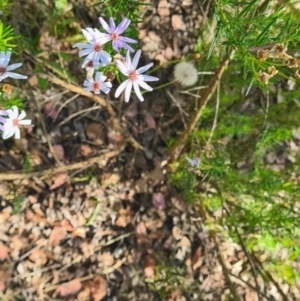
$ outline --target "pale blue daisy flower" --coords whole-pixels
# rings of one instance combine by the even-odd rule
[[[118,26],[116,27],[115,23],[112,17],[110,17],[110,26],[107,24],[105,20],[101,17],[99,17],[99,21],[106,32],[105,37],[108,41],[112,41],[112,45],[114,50],[119,53],[119,48],[123,48],[128,50],[131,52],[135,52],[133,51],[135,50],[126,43],[139,43],[136,40],[126,37],[119,35],[121,34],[126,30],[129,25],[131,21],[128,19],[124,18]]]
[[[106,52],[103,48],[104,44],[108,41],[104,33],[102,33],[97,29],[89,28],[85,28],[87,29],[82,29],[82,32],[86,39],[87,39],[88,43],[76,43],[73,47],[77,47],[82,49],[84,49],[79,52],[79,57],[86,56],[87,56],[84,61],[81,68],[85,68],[85,67],[91,60],[96,65],[99,61],[101,66],[104,66],[110,63],[112,59],[108,52]]]
[[[10,65],[8,65],[10,60],[11,54],[11,52],[9,51],[7,52],[0,52],[0,81],[1,81],[8,77],[16,79],[27,79],[27,76],[12,72],[10,72],[10,71],[20,67],[21,65],[22,67],[22,63],[18,63]]]
[[[115,93],[115,97],[118,97],[125,88],[125,102],[128,102],[131,94],[132,86],[134,89],[136,94],[140,101],[143,101],[144,99],[140,91],[140,87],[141,87],[148,91],[152,91],[154,89],[148,85],[145,81],[155,81],[159,80],[159,78],[147,75],[142,74],[150,68],[154,63],[150,63],[145,66],[136,69],[141,55],[141,50],[138,50],[135,55],[132,62],[130,56],[129,51],[127,52],[126,57],[126,62],[117,59],[116,62],[118,68],[122,74],[129,78],[123,82],[117,89]]]
[[[95,79],[89,77],[85,80],[83,85],[85,86],[84,90],[85,92],[89,92],[91,91],[95,94],[99,94],[100,92],[101,91],[105,93],[106,94],[109,92],[112,86],[111,82],[105,82],[105,81],[107,77],[105,76],[100,72],[96,72]]]
[[[27,119],[23,119],[26,115],[25,111],[21,111],[20,116],[19,113],[18,107],[14,106],[12,108],[7,110],[6,112],[7,112],[8,117],[3,125],[3,130],[2,137],[3,139],[7,139],[14,135],[16,139],[20,139],[20,126],[23,125],[29,125],[31,124],[31,120]]]
[[[200,164],[201,160],[199,158],[195,157],[193,158],[185,157],[185,158],[189,163],[192,167],[198,167]]]

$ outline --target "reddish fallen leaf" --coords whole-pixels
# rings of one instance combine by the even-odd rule
[[[176,301],[178,296],[179,296],[180,291],[179,290],[175,290],[174,293],[173,291],[169,299],[167,300],[170,301]]]
[[[120,181],[120,175],[116,173],[111,173],[107,174],[104,174],[102,177],[102,185],[105,186],[115,185],[119,183]]]
[[[147,125],[148,129],[155,129],[156,125],[156,123],[154,119],[150,114],[151,113],[145,112],[145,121]]]
[[[38,266],[42,266],[46,264],[47,260],[47,256],[46,255],[42,250],[38,249],[34,249],[29,256],[29,259],[33,262]]]
[[[0,259],[1,261],[6,260],[9,256],[10,249],[1,243],[0,244]]]
[[[58,160],[63,160],[64,158],[65,153],[64,152],[64,147],[63,149],[62,145],[58,144],[56,145],[54,145],[53,148],[54,153],[56,156]]]
[[[96,276],[94,279],[93,284],[91,288],[92,295],[93,301],[101,301],[106,295],[107,291],[107,287],[106,280],[101,276]]]
[[[245,301],[257,301],[258,299],[257,292],[253,291],[251,291],[247,290],[246,293],[245,297]]]
[[[44,107],[43,110],[46,115],[53,119],[56,119],[58,115],[58,110],[57,112],[56,106],[54,102],[47,102]]]
[[[142,257],[142,262],[144,269],[144,273],[147,278],[151,278],[154,277],[154,269],[156,265],[156,261],[154,257],[148,254],[147,254],[143,256]]]
[[[59,245],[60,241],[64,239],[67,235],[67,231],[62,227],[54,227],[49,237],[48,242],[49,245],[54,247],[55,246]]]
[[[171,250],[172,244],[172,240],[173,242],[172,236],[168,237],[164,242],[163,245],[164,249],[169,250]]]
[[[4,291],[5,290],[5,286],[4,282],[0,280],[0,291]]]
[[[73,295],[75,295],[81,290],[82,286],[80,279],[76,278],[75,279],[61,285],[57,288],[54,294],[55,296],[59,295],[62,297],[67,297]]]
[[[112,266],[114,263],[114,256],[109,252],[103,252],[100,256],[100,261],[106,266]]]
[[[126,110],[126,115],[131,118],[137,117],[136,116],[138,113],[138,104],[137,102],[133,102],[128,108],[127,112]]]
[[[45,218],[44,218],[38,214],[36,214],[29,209],[27,209],[25,213],[25,216],[27,220],[39,223],[45,223],[47,222]]]
[[[64,219],[60,222],[61,227],[62,227],[67,231],[71,232],[75,229],[74,228],[70,223],[68,220]]]
[[[12,207],[6,207],[3,209],[2,210],[0,214],[0,224],[7,220],[9,217],[10,219],[11,214],[13,210],[12,211]]]
[[[129,222],[128,217],[127,217],[123,215],[121,216],[119,216],[116,221],[115,224],[116,226],[121,227],[126,227]]]
[[[159,210],[161,210],[165,209],[166,206],[164,197],[162,193],[160,192],[156,192],[158,193],[153,193],[152,196],[152,203],[155,208]]]
[[[80,152],[83,157],[86,157],[92,154],[93,152],[92,148],[89,145],[83,144],[80,147]]]
[[[85,286],[78,294],[77,297],[77,301],[84,301],[91,300],[91,291],[90,287]]]
[[[147,233],[147,229],[144,222],[142,221],[138,223],[136,227],[136,233],[138,234],[142,234],[146,235]]]
[[[109,143],[109,148],[114,149],[119,147],[124,142],[125,136],[121,133],[117,131],[113,130],[109,130],[108,134],[107,135]]]
[[[51,185],[49,189],[52,190],[57,188],[63,185],[68,179],[68,174],[66,173],[60,173],[55,175],[54,175],[52,179],[53,180],[53,184]]]

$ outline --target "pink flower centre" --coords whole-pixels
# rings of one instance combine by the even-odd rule
[[[93,46],[94,51],[97,52],[101,52],[103,49],[103,45],[99,43],[95,43]]]
[[[95,91],[100,90],[101,85],[100,82],[94,82],[92,85],[92,90]]]
[[[14,127],[19,127],[20,126],[19,121],[18,119],[13,119],[12,123]]]
[[[119,39],[119,35],[115,33],[112,33],[111,36],[112,40],[115,41]]]
[[[132,81],[136,81],[138,77],[138,74],[137,76],[136,71],[131,71],[128,76],[128,79]]]
[[[7,72],[6,67],[0,67],[0,74],[5,74],[3,73]]]

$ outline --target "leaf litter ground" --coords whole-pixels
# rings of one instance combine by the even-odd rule
[[[139,150],[127,145],[118,155],[106,159],[100,156],[108,150],[117,150],[128,137],[121,131],[117,131],[106,122],[109,116],[106,111],[83,96],[53,85],[43,94],[36,86],[38,79],[33,75],[28,82],[34,91],[29,97],[37,100],[39,108],[32,102],[28,104],[32,111],[35,127],[26,128],[20,141],[2,141],[0,167],[2,175],[10,171],[26,170],[27,159],[37,175],[8,182],[2,181],[0,188],[0,299],[5,300],[156,300],[228,300],[234,291],[241,300],[283,300],[278,290],[288,293],[289,287],[283,284],[279,288],[273,283],[266,283],[261,276],[257,276],[260,294],[255,291],[256,284],[245,254],[240,246],[231,240],[213,237],[205,225],[204,217],[197,205],[187,205],[181,193],[168,182],[168,175],[160,163],[166,158],[167,144],[170,138],[178,136],[178,132],[188,117],[185,111],[189,98],[176,92],[176,85],[167,90],[159,90],[145,95],[145,102],[141,103],[135,99],[128,105],[124,105],[113,98],[114,90],[108,100],[119,115],[120,126],[128,131],[145,150]],[[145,21],[140,27],[140,35],[146,60],[162,64],[172,58],[179,59],[192,51],[195,42],[194,31],[201,27],[210,9],[210,2],[203,4],[199,1],[170,1],[160,0],[155,7],[147,7],[143,12]],[[75,162],[84,162],[78,168],[41,177],[38,172],[54,166],[70,165]],[[70,72],[77,77],[79,86],[84,80],[79,60],[75,59],[67,65]],[[58,42],[47,33],[40,39],[41,48],[55,50]],[[165,83],[172,79],[171,68],[159,69],[158,75]],[[99,161],[87,164],[88,158],[99,156]],[[178,115],[178,101],[183,110]],[[172,100],[172,94],[176,95],[177,103]]]

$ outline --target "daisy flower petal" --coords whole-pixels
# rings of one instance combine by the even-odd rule
[[[143,81],[158,81],[159,79],[159,78],[147,75],[142,74],[141,76],[140,74],[140,76]]]
[[[153,63],[150,63],[142,67],[137,69],[136,72],[139,73],[143,73],[149,69],[149,68],[153,66]]]
[[[116,33],[119,34],[123,33],[127,28],[131,22],[130,20],[125,18],[125,19],[122,20],[120,24],[119,24],[115,30]]]
[[[137,82],[139,86],[140,86],[144,89],[148,91],[152,91],[154,89],[148,85],[148,84],[141,80],[138,80]]]
[[[120,95],[126,87],[128,85],[129,81],[130,80],[127,80],[123,82],[117,89],[115,93],[115,96],[116,98],[120,96]]]
[[[115,23],[112,17],[110,17],[110,26],[112,31],[115,31],[116,27]]]
[[[141,50],[138,50],[134,56],[132,63],[131,68],[135,70],[138,64],[141,54]]]
[[[18,120],[20,120],[24,119],[25,116],[26,118],[26,114],[24,110],[22,110],[18,118]]]
[[[140,101],[144,101],[144,99],[141,93],[139,86],[137,82],[134,82],[133,84],[134,90],[136,94],[136,95]]]
[[[112,31],[110,27],[105,20],[101,17],[99,17],[99,21],[102,26],[106,32],[111,33]]]
[[[132,81],[129,81],[126,87],[125,92],[125,99],[124,97],[125,102],[128,102],[130,97],[131,92],[133,83]]]

